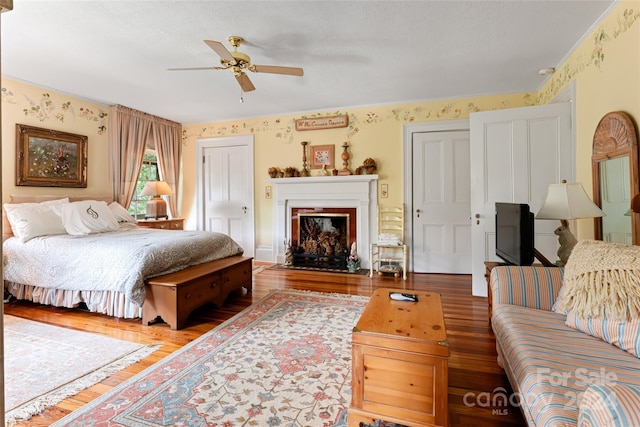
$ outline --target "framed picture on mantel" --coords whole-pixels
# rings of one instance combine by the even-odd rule
[[[87,188],[87,136],[29,126],[16,123],[16,186],[67,187]]]
[[[331,169],[334,168],[335,162],[335,145],[318,145],[316,146],[311,146],[311,152],[310,158],[311,168],[316,169],[322,168],[323,166],[327,169]]]

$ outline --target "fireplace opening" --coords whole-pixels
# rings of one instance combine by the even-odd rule
[[[292,242],[293,262],[294,266],[329,269],[347,270],[347,259],[349,255],[351,242],[355,240],[355,230],[352,236],[352,223],[351,218],[355,213],[355,209],[335,209],[342,212],[330,212],[326,209],[297,209],[292,216],[294,235]]]

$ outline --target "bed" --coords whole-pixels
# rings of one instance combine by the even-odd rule
[[[250,258],[242,257],[242,248],[227,235],[203,231],[163,230],[137,226],[126,210],[106,197],[88,197],[76,198],[12,196],[10,204],[3,204],[3,263],[5,287],[16,298],[54,306],[73,307],[85,304],[88,310],[122,318],[142,317],[145,325],[157,317],[179,319],[181,324],[169,324],[174,329],[179,329],[185,318],[194,308],[209,301],[221,302],[231,290],[242,287],[251,288]],[[149,282],[175,288],[199,280],[199,288],[204,289],[203,280],[213,278],[217,286],[221,271],[231,271],[238,266],[242,266],[243,274],[232,273],[233,283],[228,283],[222,292],[216,291],[215,299],[204,293],[195,302],[190,300],[188,310],[179,307],[144,312],[143,306],[158,306],[159,287],[151,288]],[[155,299],[150,294],[156,289]],[[22,226],[30,221],[29,227]]]

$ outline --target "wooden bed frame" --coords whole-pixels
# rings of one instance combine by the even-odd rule
[[[192,266],[176,272],[151,278],[145,281],[146,295],[142,310],[142,324],[146,326],[160,318],[174,330],[181,329],[184,325],[189,315],[196,309],[206,304],[211,303],[220,307],[231,292],[245,288],[250,292],[252,288],[252,257],[233,256]],[[10,197],[11,203],[30,203],[69,197],[70,201],[89,200],[113,201],[112,196],[45,196],[15,195]],[[3,208],[2,213],[3,220],[2,225],[3,241],[13,236],[9,222]]]

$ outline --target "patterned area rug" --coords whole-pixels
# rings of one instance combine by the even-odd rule
[[[346,426],[347,409],[351,400],[351,333],[369,298],[365,297],[296,291],[272,291],[269,295],[216,328],[97,399],[59,421],[53,426],[229,426]]]
[[[18,419],[26,419],[72,395],[103,380],[110,375],[140,360],[159,348],[161,344],[147,346],[84,332],[49,325],[13,316],[4,315],[5,368],[5,417],[8,423],[13,423]]]

